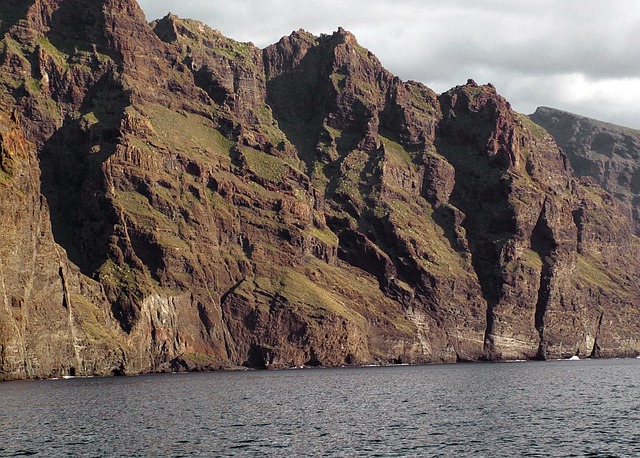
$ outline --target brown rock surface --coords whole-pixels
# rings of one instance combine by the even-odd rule
[[[479,86],[471,81],[439,96],[425,86],[395,78],[346,30],[317,37],[300,30],[263,50],[227,38],[203,24],[170,15],[149,25],[134,1],[37,0],[12,3],[0,16],[0,128],[0,210],[4,222],[1,266],[0,372],[3,378],[215,369],[242,365],[263,368],[299,366],[470,361],[484,359],[634,355],[638,353],[638,261],[629,256],[639,245],[621,208],[596,184],[578,182],[548,133],[512,110],[491,85]]]
[[[640,131],[615,125],[547,107],[539,107],[529,118],[550,132],[559,146],[567,156],[577,177],[589,177],[594,179],[597,184],[610,193],[621,203],[624,210],[633,220],[636,234],[640,232]]]

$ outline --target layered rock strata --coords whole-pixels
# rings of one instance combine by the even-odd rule
[[[575,178],[569,163],[546,131],[513,110],[491,85],[464,84],[439,96],[420,83],[400,81],[345,30],[317,37],[300,30],[264,49],[231,40],[202,24],[170,15],[149,25],[134,0],[12,0],[0,15],[0,102],[2,253],[0,260],[0,376],[4,379],[175,370],[435,362],[638,355],[639,262],[632,254],[640,246],[622,206],[596,184]]]

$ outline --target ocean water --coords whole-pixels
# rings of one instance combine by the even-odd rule
[[[586,360],[573,361],[471,364],[217,373],[179,374],[0,383],[0,456],[80,456],[84,457],[189,456],[392,456],[489,457],[546,456],[623,457],[640,456],[640,360]]]

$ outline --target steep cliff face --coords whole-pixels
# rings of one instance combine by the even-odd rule
[[[50,215],[46,201],[40,194],[40,175],[35,145],[25,139],[15,116],[0,112],[0,150],[2,157],[2,171],[0,175],[0,216],[3,222],[2,241],[0,251],[0,357],[1,379],[47,377],[71,374],[92,374],[107,375],[124,371],[126,362],[125,345],[116,322],[111,316],[108,305],[100,284],[84,276],[68,259],[64,249],[55,243],[52,237]]]
[[[529,117],[535,122],[549,131],[553,136],[559,147],[566,153],[577,176],[593,178],[597,184],[610,193],[621,203],[624,210],[633,220],[636,234],[640,229],[640,131],[618,126],[547,107],[540,107]]]
[[[638,261],[629,255],[639,245],[624,214],[609,195],[593,184],[578,182],[550,136],[529,119],[512,111],[491,85],[479,86],[472,81],[439,96],[423,85],[394,78],[347,30],[317,37],[300,30],[264,49],[231,40],[203,24],[170,15],[149,25],[134,1],[37,0],[12,3],[0,16],[0,92],[2,149],[0,183],[4,221],[12,221],[0,260],[4,306],[0,331],[0,373],[7,378],[78,374],[210,369],[238,366],[271,367],[406,362],[447,362],[485,359],[631,355],[638,353]]]

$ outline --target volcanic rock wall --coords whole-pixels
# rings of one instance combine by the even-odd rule
[[[170,15],[149,25],[134,0],[12,0],[0,14],[0,97],[2,253],[1,258],[0,377],[11,378],[250,367],[444,362],[504,359],[637,355],[638,351],[639,262],[632,254],[640,246],[623,208],[598,185],[576,179],[568,162],[546,131],[513,110],[492,86],[468,82],[439,96],[422,84],[393,77],[347,30],[317,37],[301,30],[264,49],[231,40],[202,24]]]

